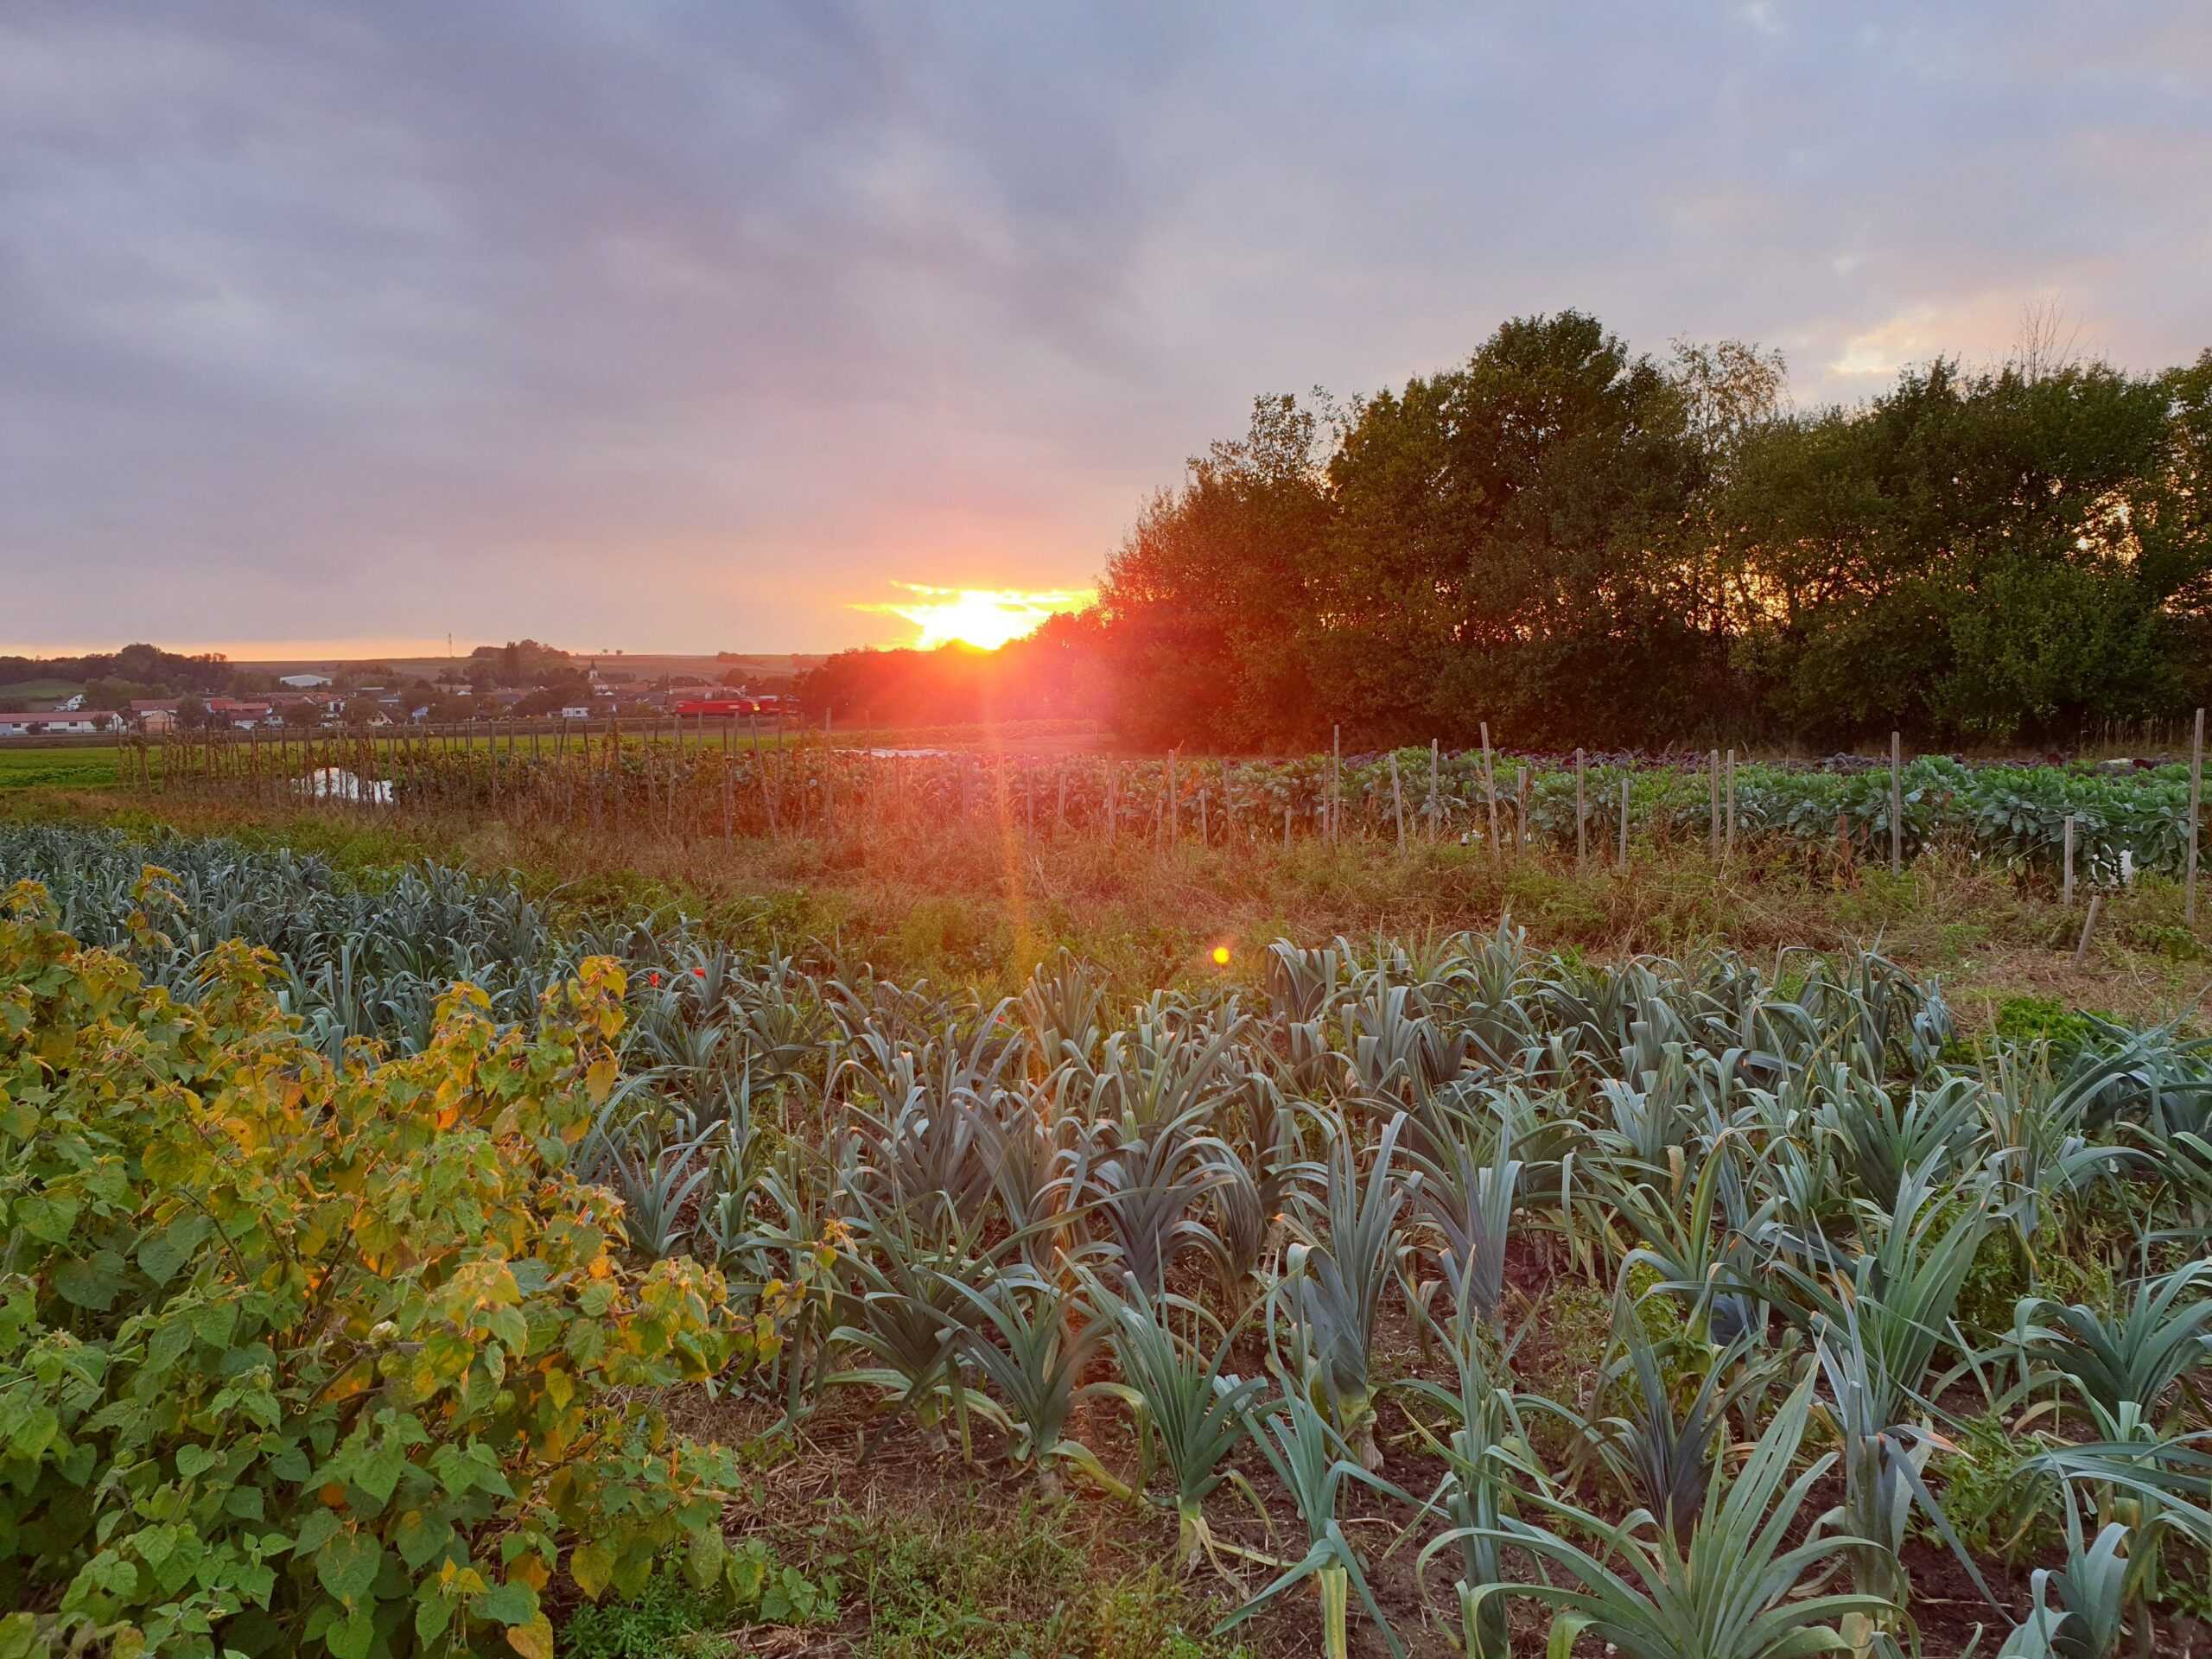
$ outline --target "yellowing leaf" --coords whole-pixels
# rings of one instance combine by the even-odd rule
[[[595,1542],[578,1548],[571,1552],[569,1564],[570,1575],[587,1597],[595,1601],[609,1580],[614,1565],[612,1552],[603,1544]]]
[[[553,1659],[554,1650],[553,1635],[550,1622],[544,1615],[540,1614],[525,1623],[510,1626],[505,1632],[507,1643],[524,1659]]]

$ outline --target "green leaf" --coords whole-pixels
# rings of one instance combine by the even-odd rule
[[[295,1554],[306,1554],[315,1550],[339,1531],[341,1522],[337,1514],[329,1509],[318,1508],[310,1511],[302,1522],[293,1545]]]
[[[44,1654],[47,1649],[39,1637],[35,1620],[30,1613],[19,1611],[0,1618],[0,1659],[33,1659],[33,1656]]]
[[[414,1621],[417,1638],[426,1648],[442,1636],[450,1624],[454,1607],[434,1583],[423,1586],[416,1603]]]
[[[368,1609],[365,1606],[353,1609],[347,1617],[331,1626],[324,1638],[334,1659],[366,1659],[374,1638],[374,1622]]]
[[[64,1299],[77,1306],[97,1312],[106,1312],[123,1287],[119,1276],[88,1261],[73,1260],[65,1262],[54,1272],[55,1288]]]
[[[471,1611],[475,1616],[511,1626],[523,1624],[537,1616],[539,1603],[537,1591],[524,1580],[511,1579],[471,1599]]]
[[[217,1465],[222,1459],[210,1448],[200,1445],[188,1443],[178,1449],[175,1459],[177,1471],[182,1478],[192,1479]]]
[[[11,1208],[15,1223],[40,1241],[55,1245],[67,1243],[80,1205],[73,1198],[48,1198],[35,1193],[18,1198]]]
[[[337,1535],[327,1541],[315,1556],[319,1580],[329,1594],[350,1604],[365,1595],[374,1583],[385,1554],[381,1545],[365,1533],[356,1531]]]
[[[137,1260],[141,1268],[157,1284],[165,1284],[197,1250],[213,1229],[207,1217],[193,1211],[176,1217],[162,1233],[149,1236],[138,1249]]]
[[[402,1557],[410,1569],[417,1572],[443,1552],[454,1535],[454,1527],[446,1516],[414,1510],[403,1516],[394,1540]]]

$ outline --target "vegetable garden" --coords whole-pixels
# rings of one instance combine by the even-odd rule
[[[2212,1040],[2083,1020],[2065,1046],[1962,1041],[1941,990],[1872,954],[1591,963],[1534,951],[1509,924],[1418,946],[1277,944],[1261,993],[1166,991],[1125,1007],[1065,953],[1005,1002],[884,978],[821,947],[741,955],[685,923],[562,924],[514,885],[422,866],[364,886],[304,855],[179,837],[148,849],[105,831],[0,827],[0,1653],[553,1653],[576,1605],[639,1596],[674,1572],[738,1620],[803,1617],[765,1595],[761,1554],[719,1522],[741,1451],[676,1431],[687,1401],[747,1401],[787,1436],[833,1412],[865,1411],[864,1459],[893,1442],[1027,1482],[1047,1504],[1071,1486],[1148,1513],[1228,1639],[1284,1652],[1628,1653],[1646,1659],[1981,1651],[2019,1659],[2203,1650],[2211,1603]],[[2175,868],[2189,780],[1974,772],[1916,762],[1916,835],[1972,834],[1999,857],[2042,860],[2049,812],[2074,811],[2083,844]],[[1071,823],[1167,774],[1092,760],[1007,774],[968,759],[895,782],[865,761],[816,753],[753,792],[823,814],[938,808],[981,785]],[[455,757],[440,786],[546,804],[598,777],[601,810],[718,823],[746,760],[623,751],[589,765]],[[1349,765],[1236,768],[1239,806],[1279,786],[1320,831],[1395,833],[1408,762]],[[1888,778],[1743,770],[1734,777],[1738,834],[1824,836],[1887,808]],[[1646,823],[1677,834],[1710,780],[1646,767],[1624,773]],[[1438,835],[1487,828],[1489,774],[1439,761]],[[1546,771],[1527,790],[1526,834],[1557,842],[1573,774]],[[1201,773],[1202,833],[1243,833],[1227,772]]]
[[[730,725],[673,721],[664,734],[468,738],[329,734],[178,741],[132,752],[124,773],[138,790],[348,811],[460,815],[568,826],[609,835],[663,834],[701,841],[803,834],[917,833],[971,822],[1030,836],[1132,837],[1234,846],[1304,837],[1469,841],[1507,856],[1539,849],[1625,863],[1643,850],[1704,846],[1717,855],[1778,848],[1866,861],[1911,858],[1932,845],[1955,846],[2009,868],[2060,874],[2069,841],[2081,882],[2112,884],[2139,870],[2183,875],[2190,861],[2192,785],[2189,764],[2111,767],[1969,764],[1936,755],[1889,767],[1847,757],[1821,766],[1737,761],[1729,756],[1563,755],[1426,749],[1276,760],[1041,754],[982,748],[899,752],[805,742],[760,747]]]

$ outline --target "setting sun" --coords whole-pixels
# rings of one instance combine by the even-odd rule
[[[913,598],[857,608],[900,617],[914,624],[918,632],[912,644],[925,650],[956,642],[990,651],[1029,633],[1053,614],[1079,609],[1094,597],[1089,590],[1026,591],[950,588],[902,582],[897,584]]]

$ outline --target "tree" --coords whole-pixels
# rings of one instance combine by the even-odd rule
[[[2031,372],[2016,364],[1977,374],[1943,359],[1911,371],[1863,411],[1831,410],[1771,425],[1746,448],[1726,512],[1745,535],[1745,566],[1764,597],[1762,613],[1744,619],[1742,651],[1768,686],[1773,711],[1794,729],[1837,734],[1884,727],[1999,737],[2065,731],[2094,715],[2133,718],[2174,705],[2180,685],[2170,607],[2202,585],[2205,550],[2171,480],[2186,452],[2171,382],[2132,377],[2098,363]]]
[[[1691,717],[1714,654],[1695,630],[1694,565],[1681,556],[1681,531],[1707,469],[1681,386],[1586,315],[1572,311],[1508,321],[1461,367],[1362,402],[1328,468],[1338,517],[1306,636],[1325,697],[1365,736],[1397,741],[1432,734],[1468,735],[1485,716],[1525,741],[1580,742]]]
[[[1196,734],[1210,745],[1271,743],[1310,739],[1323,717],[1300,648],[1332,513],[1320,449],[1326,398],[1319,394],[1311,406],[1285,394],[1255,399],[1247,435],[1192,460],[1183,487],[1155,496],[1109,563],[1098,601],[1116,666],[1117,722],[1128,735],[1154,744]]]

